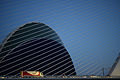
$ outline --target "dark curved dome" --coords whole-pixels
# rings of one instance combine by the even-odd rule
[[[42,23],[30,23],[21,27],[14,32],[10,34],[8,38],[3,42],[0,54],[3,54],[1,55],[0,70],[0,75],[20,75],[20,71],[38,71],[43,72],[44,75],[76,75],[75,69],[72,61],[69,54],[63,45],[60,39],[55,32],[50,28],[44,24]]]

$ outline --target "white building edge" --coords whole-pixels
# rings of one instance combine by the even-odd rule
[[[111,69],[109,73],[109,76],[116,77],[120,77],[120,52],[116,60]]]

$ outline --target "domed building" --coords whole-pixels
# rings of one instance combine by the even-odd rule
[[[54,30],[53,30],[48,26],[42,23],[30,22],[32,23],[28,23],[20,27],[16,30],[9,34],[5,40],[3,42],[0,47],[0,75],[20,75],[20,71],[39,71],[43,73],[45,75],[76,75],[75,69],[71,58],[68,52],[65,48],[62,42],[59,37]]]

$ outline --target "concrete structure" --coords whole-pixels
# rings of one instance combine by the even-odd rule
[[[115,77],[120,77],[120,53],[116,60],[111,69],[109,73],[110,76]]]

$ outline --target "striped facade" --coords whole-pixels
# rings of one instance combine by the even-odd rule
[[[20,27],[16,30],[9,34],[5,40],[3,42],[0,47],[0,75],[20,75],[20,71],[39,71],[43,73],[45,75],[76,75],[75,69],[72,61],[69,54],[63,45],[63,44],[59,37],[55,32],[54,30],[53,30],[48,26],[42,23],[30,22],[32,23],[28,23]]]

